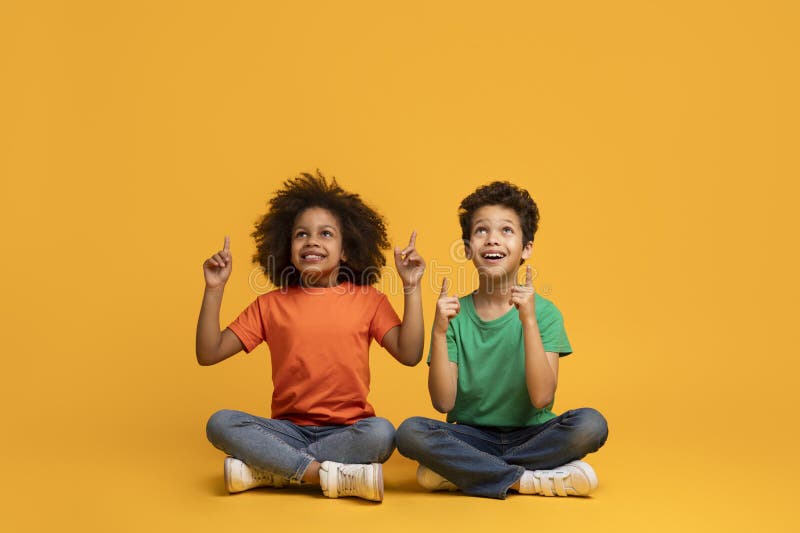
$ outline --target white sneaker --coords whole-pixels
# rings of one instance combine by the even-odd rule
[[[450,491],[457,491],[458,489],[453,483],[437,473],[421,464],[420,464],[417,471],[417,480],[418,484],[427,490],[432,491],[441,491],[445,490]]]
[[[321,465],[319,472],[320,484],[324,494],[328,497],[335,498],[353,496],[373,501],[382,501],[384,492],[383,488],[382,465],[378,463],[366,464],[343,464],[325,460]]]
[[[272,487],[279,488],[289,486],[289,480],[274,474],[251,467],[238,459],[231,457],[226,457],[224,465],[224,474],[226,486],[229,493],[235,493],[251,489],[257,487]]]
[[[590,465],[582,461],[573,461],[560,467],[549,470],[538,470],[532,471],[526,470],[520,480],[520,494],[536,494],[546,496],[583,496],[587,495],[598,487],[598,478]]]

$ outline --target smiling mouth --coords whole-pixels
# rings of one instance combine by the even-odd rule
[[[326,256],[322,254],[314,252],[305,253],[300,255],[300,259],[306,262],[318,262],[324,260]]]
[[[498,261],[506,257],[506,254],[505,254],[501,252],[486,252],[481,255],[483,259],[484,259],[488,261]]]

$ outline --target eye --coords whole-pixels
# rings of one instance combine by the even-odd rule
[[[503,232],[507,234],[512,234],[514,233],[514,229],[511,227],[508,226],[503,228]]]
[[[307,232],[303,230],[299,230],[298,232],[297,230],[295,237],[298,238],[302,238],[306,236],[307,236]]]
[[[474,233],[477,235],[481,235],[485,233],[487,231],[485,227],[481,226],[475,228]]]
[[[325,237],[333,237],[333,233],[329,230],[323,230],[321,234]]]

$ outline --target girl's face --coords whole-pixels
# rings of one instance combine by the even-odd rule
[[[342,248],[343,242],[340,224],[337,218],[329,210],[318,207],[311,207],[301,212],[296,218],[292,229],[291,250],[292,263],[299,271],[303,285],[323,287],[334,286],[338,283],[337,279],[340,263],[346,261],[346,256]]]
[[[487,205],[476,210],[472,219],[472,226],[467,254],[481,273],[486,274],[490,278],[506,278],[515,276],[521,260],[525,260],[530,256],[532,249],[532,243],[523,243],[523,236],[519,217],[513,209],[500,205]]]

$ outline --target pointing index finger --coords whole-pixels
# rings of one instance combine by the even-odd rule
[[[442,282],[442,286],[440,294],[440,296],[447,296],[448,291],[449,287],[449,282],[448,278],[444,277]]]
[[[409,243],[408,248],[414,247],[417,235],[417,234],[416,230],[413,230],[411,235]]]
[[[229,251],[230,249],[230,237],[226,235],[224,238],[224,242],[223,251]]]
[[[525,283],[526,287],[532,287],[532,283],[533,277],[532,272],[532,268],[529,264],[526,269]]]

